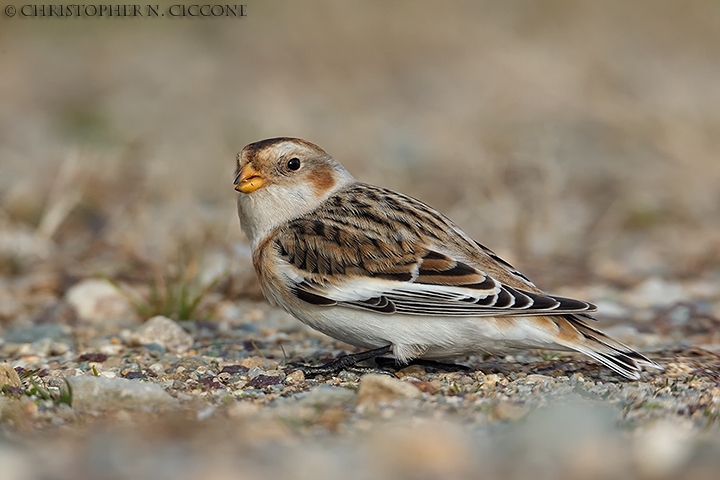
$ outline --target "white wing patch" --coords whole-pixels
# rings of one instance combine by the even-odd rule
[[[418,276],[408,281],[387,280],[369,277],[350,277],[340,282],[328,283],[319,283],[302,274],[290,264],[282,261],[283,266],[282,271],[288,280],[291,291],[300,299],[309,303],[328,306],[335,305],[370,310],[384,314],[398,314],[441,316],[479,316],[563,314],[592,312],[596,309],[594,305],[581,301],[527,292],[504,285],[494,279],[484,284],[491,284],[492,288],[480,289],[464,286],[429,284],[417,282]]]

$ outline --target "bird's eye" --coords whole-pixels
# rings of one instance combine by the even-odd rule
[[[301,164],[300,160],[297,158],[291,158],[287,163],[287,167],[289,170],[296,171],[300,168]]]

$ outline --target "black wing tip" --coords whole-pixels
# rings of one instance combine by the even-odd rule
[[[581,300],[558,296],[543,294],[538,294],[520,290],[518,291],[528,296],[535,302],[530,308],[531,311],[537,311],[541,313],[546,310],[548,313],[559,312],[583,315],[586,312],[594,312],[598,309],[594,304]]]
[[[559,302],[558,310],[575,310],[581,312],[593,312],[597,310],[597,306],[591,303],[586,301],[563,297],[557,296],[552,296],[553,299]]]

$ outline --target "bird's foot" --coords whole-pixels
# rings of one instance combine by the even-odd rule
[[[344,355],[332,361],[322,365],[314,366],[295,363],[288,364],[291,371],[298,370],[302,371],[306,377],[313,377],[319,375],[329,375],[336,374],[342,371],[347,371],[359,374],[372,373],[378,373],[392,375],[391,373],[372,367],[365,367],[357,366],[356,364],[363,361],[372,359],[380,355],[386,354],[392,352],[392,347],[390,345],[380,348],[348,355]]]

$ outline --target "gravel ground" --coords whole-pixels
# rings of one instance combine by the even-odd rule
[[[135,314],[127,292],[100,278],[78,282],[36,316],[22,317],[6,326],[0,346],[4,394],[0,399],[0,458],[6,478],[247,478],[289,476],[305,478],[523,478],[530,474],[543,478],[570,478],[581,474],[595,478],[673,478],[679,475],[715,479],[720,443],[720,336],[717,328],[720,303],[718,284],[712,281],[662,282],[638,287],[630,294],[599,287],[567,288],[564,293],[603,293],[604,310],[623,314],[624,322],[600,317],[608,332],[638,347],[666,367],[662,374],[648,374],[639,382],[625,381],[579,355],[525,352],[503,357],[472,357],[457,365],[411,365],[400,369],[384,366],[392,375],[343,373],[336,376],[308,378],[288,365],[289,361],[322,362],[354,350],[350,347],[311,331],[288,315],[256,300],[212,302],[212,319],[180,322],[159,315],[145,321]],[[5,284],[10,295],[28,305],[47,302],[48,278],[40,274]],[[706,299],[666,302],[673,292],[694,292],[703,291]]]

